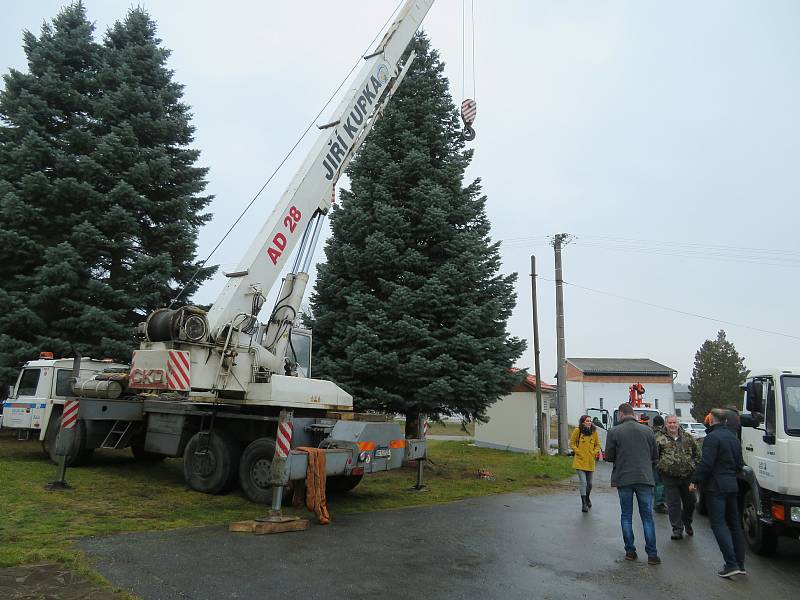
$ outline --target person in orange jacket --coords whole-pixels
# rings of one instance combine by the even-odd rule
[[[579,424],[570,435],[570,447],[574,455],[572,466],[578,474],[582,508],[582,512],[587,512],[591,506],[590,494],[592,489],[592,481],[595,468],[595,462],[601,451],[599,437],[591,418],[587,415],[582,415],[579,420]]]

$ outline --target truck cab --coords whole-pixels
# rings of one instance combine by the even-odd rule
[[[51,353],[42,352],[39,359],[29,361],[24,364],[8,398],[3,403],[3,413],[2,428],[17,430],[18,439],[26,440],[35,435],[42,443],[44,450],[54,456],[54,445],[66,399],[75,397],[72,391],[73,358],[54,359]],[[88,380],[98,373],[111,368],[127,369],[127,365],[117,364],[109,360],[97,360],[86,357],[81,359],[78,380]]]
[[[797,537],[800,533],[800,369],[788,370],[761,370],[748,377],[744,386],[745,410],[742,414],[742,452],[745,465],[740,481],[740,495],[745,533],[748,543],[753,551],[767,555],[776,552],[779,535]]]
[[[602,449],[605,450],[607,436],[608,430],[613,426],[617,426],[620,422],[619,413],[618,409],[613,410],[613,416],[607,409],[597,408],[590,408],[585,412],[592,420],[597,429]],[[667,416],[658,410],[645,406],[643,407],[634,407],[634,416],[637,422],[653,427],[653,419],[656,415]]]

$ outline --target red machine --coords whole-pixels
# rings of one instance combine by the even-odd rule
[[[629,391],[629,401],[631,405],[635,408],[641,407],[644,405],[643,400],[643,396],[645,392],[645,388],[642,384],[638,382],[630,386]]]

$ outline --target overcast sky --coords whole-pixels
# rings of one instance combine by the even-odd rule
[[[688,383],[696,349],[723,327],[751,369],[763,365],[800,366],[800,246],[797,233],[800,214],[800,3],[792,0],[636,2],[475,0],[475,96],[478,108],[474,160],[468,175],[482,178],[495,240],[502,240],[503,270],[519,274],[517,307],[509,324],[511,332],[530,344],[519,365],[533,367],[530,255],[537,255],[543,379],[552,382],[556,367],[553,251],[546,238],[563,231],[577,236],[564,252],[566,355],[588,357],[648,357],[678,370],[677,380]],[[185,100],[192,108],[201,164],[210,167],[208,190],[216,196],[213,222],[200,232],[200,256],[204,258],[259,189],[396,7],[396,0],[279,2],[146,0],[141,3],[156,20],[177,81],[185,85]],[[472,94],[472,34],[467,35],[466,82],[462,75],[462,1],[438,0],[423,25],[446,64],[455,103]],[[309,137],[211,260],[232,271],[315,139]],[[55,0],[22,3],[6,1],[0,26],[0,67],[26,69],[20,40],[24,29],[35,32],[66,3]],[[99,35],[132,5],[129,1],[85,0],[89,15]],[[219,277],[203,287],[196,301],[212,303],[224,283]],[[725,324],[684,313],[735,323]],[[320,242],[316,258],[325,259]]]

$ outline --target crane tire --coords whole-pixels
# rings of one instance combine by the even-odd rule
[[[250,502],[262,504],[271,504],[273,488],[269,483],[270,471],[276,448],[275,439],[263,437],[255,440],[246,447],[243,453],[239,468],[239,476],[241,489]]]
[[[76,467],[86,465],[91,459],[95,449],[86,447],[86,429],[84,421],[79,419],[76,423],[75,432],[75,439],[72,450],[66,458],[65,466],[69,467]],[[56,439],[61,426],[63,408],[59,406],[58,408],[54,407],[49,420],[45,436],[45,438],[42,443],[43,448],[53,463],[58,464],[60,458],[56,453]]]
[[[206,433],[199,432],[192,436],[185,448],[183,468],[185,481],[191,489],[210,494],[220,494],[230,489],[237,480],[239,462],[241,455],[241,445],[232,435],[223,430],[216,430]],[[207,434],[208,440],[202,440]]]

